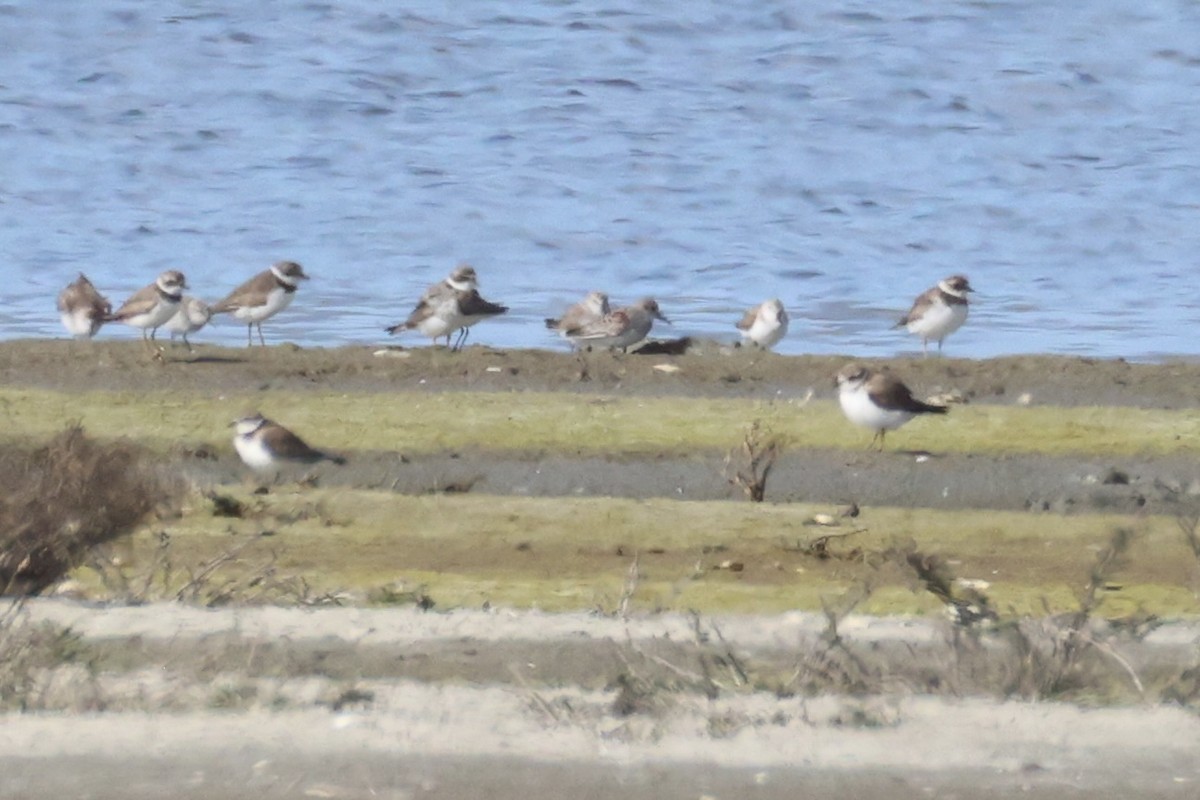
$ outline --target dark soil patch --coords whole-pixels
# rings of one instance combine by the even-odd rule
[[[356,346],[306,349],[288,345],[239,349],[199,345],[195,354],[168,350],[166,364],[148,359],[138,342],[0,341],[0,383],[75,392],[93,390],[189,390],[236,393],[267,389],[373,392],[404,390],[568,391],[663,395],[677,394],[734,397],[801,396],[811,388],[822,394],[831,391],[833,376],[852,356],[785,356],[698,342],[684,355],[618,355],[607,353],[570,354],[543,350],[499,350],[472,346],[456,354],[435,346],[406,350]],[[978,361],[945,358],[895,359],[887,362],[897,373],[931,393],[952,390],[969,402],[1016,403],[1024,394],[1037,404],[1192,408],[1200,404],[1200,363],[1135,364],[1124,361],[1050,356],[1016,356]],[[677,372],[655,369],[663,364],[678,368]]]

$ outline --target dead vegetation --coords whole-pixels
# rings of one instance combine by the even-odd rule
[[[1003,613],[987,595],[987,583],[957,577],[947,559],[920,551],[910,542],[871,552],[857,546],[840,553],[834,543],[840,539],[823,537],[810,556],[823,559],[848,557],[869,565],[869,573],[840,596],[823,601],[826,624],[819,635],[800,646],[790,664],[773,657],[740,653],[730,647],[715,624],[693,613],[693,641],[688,645],[659,643],[655,648],[629,642],[620,652],[621,666],[611,683],[614,716],[646,715],[661,718],[689,697],[713,699],[752,692],[769,692],[780,698],[801,697],[887,698],[918,694],[954,697],[980,696],[1007,699],[1070,701],[1085,704],[1172,703],[1200,711],[1200,647],[1190,657],[1154,658],[1144,639],[1162,623],[1148,614],[1120,620],[1106,620],[1100,612],[1104,593],[1118,578],[1138,531],[1124,527],[1114,531],[1079,584],[1077,609],[1067,614],[1037,618]],[[944,604],[948,616],[942,640],[919,645],[908,641],[866,642],[843,632],[854,611],[871,596],[888,571],[902,570],[911,577],[914,590],[928,592]],[[893,713],[859,713],[851,702],[842,721],[857,727],[894,723]],[[733,720],[725,713],[713,723],[721,730],[736,730],[740,725],[763,724],[764,720]]]
[[[84,561],[90,549],[126,534],[157,511],[168,509],[181,495],[182,486],[153,469],[140,447],[124,442],[98,442],[87,437],[80,425],[73,425],[43,446],[33,448],[8,446],[0,456],[0,485],[5,488],[0,500],[0,593],[11,595],[29,595],[39,593],[62,578],[71,569]]]
[[[766,495],[767,483],[774,465],[783,452],[786,444],[785,437],[777,434],[759,420],[755,420],[745,432],[742,443],[728,452],[724,461],[724,476],[730,484],[739,487],[752,502],[763,502]]]
[[[106,599],[128,604],[170,601],[210,608],[229,606],[280,605],[338,605],[339,597],[334,593],[315,591],[305,576],[282,571],[278,566],[279,557],[276,550],[261,547],[272,536],[269,531],[247,537],[198,564],[176,563],[173,557],[170,533],[163,531],[158,534],[154,556],[149,563],[132,566],[126,564],[106,546],[94,548],[87,564],[99,577]]]

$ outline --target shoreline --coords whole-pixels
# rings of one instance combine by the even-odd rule
[[[149,359],[139,342],[79,342],[64,340],[17,340],[0,343],[0,385],[51,389],[58,391],[200,391],[208,393],[254,392],[266,388],[306,391],[390,392],[399,389],[423,391],[549,391],[587,394],[615,392],[632,396],[702,395],[712,397],[774,398],[833,395],[833,375],[850,360],[889,366],[920,394],[952,394],[967,402],[1012,405],[1023,401],[1054,406],[1114,406],[1165,409],[1200,408],[1200,362],[1138,363],[1067,356],[1018,356],[979,360],[940,358],[856,359],[851,356],[784,356],[698,341],[686,355],[585,353],[575,354],[545,350],[499,350],[474,345],[457,354],[435,346],[409,349],[354,346],[308,349],[286,344],[262,348],[236,348],[199,345],[190,356],[181,348],[167,348],[165,364]]]

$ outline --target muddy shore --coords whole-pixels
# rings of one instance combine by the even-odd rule
[[[211,393],[233,393],[268,389],[373,392],[404,390],[549,391],[771,398],[780,395],[802,397],[811,389],[819,395],[833,395],[833,376],[852,356],[785,356],[703,342],[694,343],[684,355],[586,353],[574,354],[545,350],[499,350],[472,346],[457,354],[435,347],[406,349],[352,346],[326,349],[282,345],[266,348],[227,348],[199,345],[191,355],[181,348],[167,348],[165,364],[148,357],[138,342],[0,341],[0,384],[71,392],[88,391],[190,390]],[[1200,407],[1200,362],[1149,364],[1059,356],[1016,356],[976,361],[950,358],[898,359],[886,362],[897,374],[924,393],[953,392],[969,402],[1012,404],[1025,400],[1036,404],[1070,406],[1102,405],[1171,409]]]

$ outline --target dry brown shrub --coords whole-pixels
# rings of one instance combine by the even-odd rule
[[[732,449],[727,453],[724,463],[724,475],[729,483],[742,489],[748,499],[754,502],[764,502],[768,479],[776,462],[786,447],[785,437],[773,433],[770,428],[759,420],[755,420],[747,429],[741,445]]]
[[[86,436],[81,426],[74,424],[41,447],[7,446],[0,453],[0,595],[36,595],[62,578],[69,570],[83,562],[89,549],[128,533],[153,512],[178,498],[183,490],[177,481],[157,474],[140,447],[124,442],[98,442]]]

